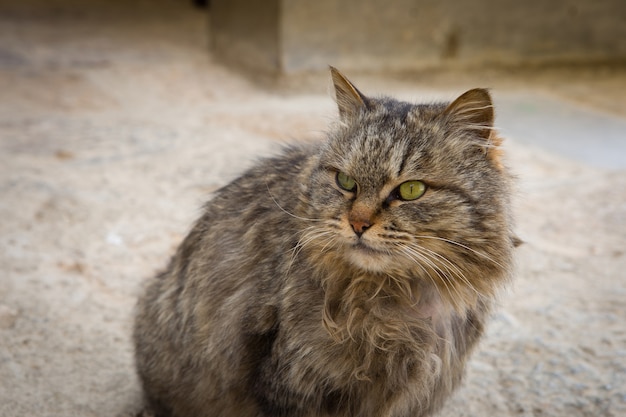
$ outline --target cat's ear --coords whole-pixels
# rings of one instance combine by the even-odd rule
[[[456,124],[456,128],[460,130],[468,130],[473,132],[473,136],[479,138],[481,141],[479,145],[483,152],[492,163],[499,169],[504,169],[502,163],[502,150],[500,146],[503,140],[496,133],[494,129],[494,116],[493,103],[489,92],[485,89],[478,88],[467,91],[459,97],[445,109],[443,114],[449,117],[451,123]]]
[[[347,121],[355,117],[359,112],[367,107],[367,98],[342,74],[334,67],[330,66],[330,69],[335,91],[336,101],[338,106],[340,117],[342,121]]]
[[[490,94],[486,89],[477,88],[467,91],[450,104],[444,111],[444,115],[448,115],[453,123],[456,123],[461,129],[469,129],[478,133],[478,136],[488,141],[493,129],[494,118],[493,103]]]

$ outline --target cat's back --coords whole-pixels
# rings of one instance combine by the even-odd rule
[[[228,358],[241,356],[249,343],[245,335],[238,331],[249,314],[259,306],[273,303],[269,298],[275,296],[280,285],[280,271],[297,239],[298,216],[293,213],[302,199],[298,183],[314,150],[313,146],[297,146],[284,149],[279,155],[261,160],[239,177],[226,186],[216,191],[204,208],[203,213],[179,247],[165,271],[149,281],[144,296],[139,299],[134,334],[138,360],[137,367],[146,388],[148,400],[157,411],[160,407],[155,398],[164,398],[184,410],[185,404],[177,404],[175,397],[193,397],[193,392],[183,394],[170,391],[172,386],[195,386],[194,391],[212,397],[215,386],[207,386],[205,381],[228,379],[234,381],[246,380],[248,371],[229,364]],[[199,363],[222,363],[225,368],[220,371],[221,365],[210,367],[217,374],[213,377],[198,373],[182,374],[178,371]],[[272,327],[274,319],[270,310],[265,321],[261,320],[251,332],[262,333]],[[227,340],[229,345],[226,352],[222,346]],[[164,409],[164,416],[170,412]]]
[[[291,248],[297,240],[298,205],[304,203],[303,191],[299,185],[301,176],[306,175],[307,165],[315,151],[315,146],[302,146],[285,147],[277,156],[262,159],[232,182],[216,191],[210,200],[205,204],[203,213],[178,249],[165,273],[161,277],[162,285],[177,285],[181,294],[189,293],[190,298],[199,293],[212,294],[217,298],[225,296],[224,292],[244,287],[246,281],[254,280],[253,276],[267,277],[267,270],[275,270],[287,248]]]

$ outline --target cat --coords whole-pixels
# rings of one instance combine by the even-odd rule
[[[473,88],[450,103],[412,104],[385,97],[373,98],[363,95],[343,74],[330,67],[340,117],[323,143],[285,147],[281,154],[264,160],[216,192],[162,274],[151,280],[138,302],[134,333],[137,368],[150,412],[159,417],[383,417],[418,417],[434,414],[460,383],[467,359],[480,337],[499,289],[509,280],[516,239],[512,231],[510,200],[512,179],[502,162],[500,139],[493,128],[494,110],[489,92]]]

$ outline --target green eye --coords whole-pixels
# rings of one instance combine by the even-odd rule
[[[355,191],[356,187],[356,183],[355,179],[342,172],[338,172],[336,177],[336,181],[339,186],[343,189],[347,191]]]
[[[399,186],[398,190],[398,194],[401,199],[407,201],[415,200],[419,198],[424,194],[426,190],[426,186],[423,182],[419,181],[407,181]]]

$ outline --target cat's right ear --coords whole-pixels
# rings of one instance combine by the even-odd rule
[[[330,66],[330,69],[335,91],[336,100],[338,107],[341,120],[345,122],[355,118],[358,113],[367,107],[367,98],[342,74],[334,67]]]
[[[451,116],[451,120],[463,128],[468,128],[477,132],[479,137],[487,141],[489,140],[493,129],[494,117],[494,113],[492,99],[487,89],[477,88],[466,92],[459,97],[445,109],[444,114]]]

